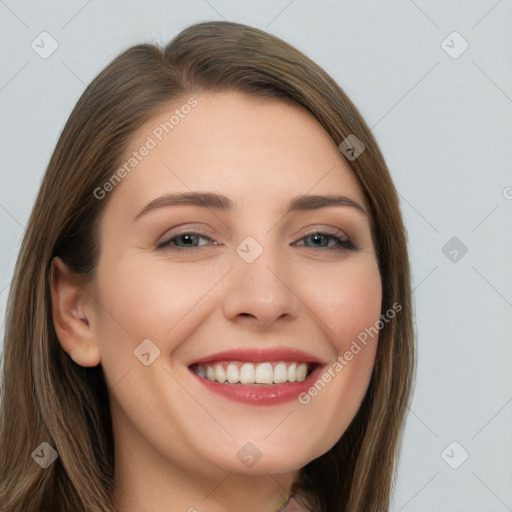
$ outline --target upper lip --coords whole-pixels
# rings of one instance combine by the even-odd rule
[[[275,347],[271,348],[239,348],[218,352],[201,358],[194,361],[190,366],[225,361],[258,362],[278,362],[280,361],[305,363],[319,365],[326,365],[324,361],[313,355],[304,351],[298,349],[286,347]]]

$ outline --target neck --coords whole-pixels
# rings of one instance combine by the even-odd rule
[[[268,472],[261,474],[246,474],[225,470],[207,463],[199,464],[192,457],[180,457],[178,462],[171,460],[159,451],[139,434],[132,424],[131,428],[115,429],[115,485],[113,503],[116,512],[204,512],[224,512],[228,510],[244,510],[244,512],[277,512],[285,500],[292,484],[298,476],[298,470],[276,474]]]
[[[173,471],[159,472],[145,472],[147,476],[143,477],[136,471],[131,471],[128,466],[116,473],[116,484],[114,496],[114,507],[116,512],[174,511],[185,512],[224,512],[228,510],[244,510],[244,512],[277,512],[287,496],[291,483],[290,478],[284,475],[272,475],[248,476],[226,472],[218,474],[216,478],[198,474],[178,467]]]

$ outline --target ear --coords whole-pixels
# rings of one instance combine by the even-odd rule
[[[60,257],[54,257],[51,264],[50,281],[52,304],[52,313],[55,330],[61,346],[78,365],[89,367],[97,366],[100,362],[99,348],[91,328],[92,310],[89,306],[89,295],[82,281],[69,270]]]

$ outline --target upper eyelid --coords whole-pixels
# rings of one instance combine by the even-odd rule
[[[341,233],[349,238],[348,232],[347,234],[345,230],[331,225],[319,223],[316,223],[301,229],[305,229],[309,232],[301,236],[306,236],[313,233],[320,231],[328,231],[326,232],[334,231],[338,234]],[[177,226],[176,228],[172,228],[167,230],[164,234],[173,231],[173,229],[179,229],[178,232],[173,234],[173,236],[178,236],[181,234],[185,234],[190,233],[213,237],[216,236],[213,232],[207,229],[191,227],[182,228],[182,226]],[[232,229],[228,228],[227,230],[229,234],[228,241],[232,241],[234,233]]]

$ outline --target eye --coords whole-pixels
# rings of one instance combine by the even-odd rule
[[[359,249],[349,240],[328,232],[321,231],[317,231],[310,234],[293,243],[293,245],[301,245],[310,248],[317,248],[331,250],[341,250],[346,249],[355,251]],[[299,243],[303,241],[306,243]]]
[[[358,249],[351,241],[336,234],[323,231],[316,231],[291,244],[294,246],[302,246],[315,249],[336,250],[348,250],[357,251]],[[209,236],[203,233],[191,231],[181,233],[177,234],[160,242],[155,246],[159,249],[165,248],[176,251],[186,251],[198,248],[207,245],[223,245],[214,240]]]
[[[157,248],[165,248],[167,247],[173,250],[183,250],[194,249],[212,242],[213,245],[219,245],[219,243],[215,241],[207,235],[197,232],[183,232],[165,240],[164,240],[156,245]],[[200,243],[200,239],[208,241],[205,243]]]

